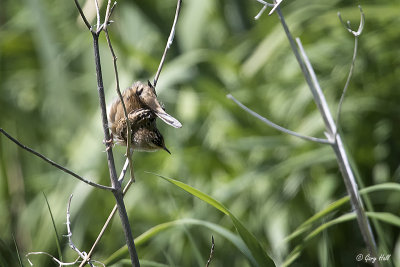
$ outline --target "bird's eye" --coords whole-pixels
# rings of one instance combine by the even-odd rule
[[[148,85],[152,90],[153,93],[157,96],[156,92],[154,87],[148,79]]]
[[[136,91],[136,95],[140,96],[141,95],[143,91],[143,87],[141,88]]]

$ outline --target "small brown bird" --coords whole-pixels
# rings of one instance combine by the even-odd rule
[[[165,111],[157,99],[157,96],[154,88],[149,81],[147,85],[145,85],[140,82],[136,82],[133,86],[125,90],[122,95],[126,108],[131,129],[132,138],[131,143],[134,151],[155,151],[162,149],[170,153],[168,149],[166,148],[163,137],[157,128],[156,123],[156,118],[158,117],[168,124],[176,128],[182,127],[181,123]],[[109,127],[115,139],[119,144],[126,145],[127,124],[120,99],[118,97],[112,104],[109,113]]]

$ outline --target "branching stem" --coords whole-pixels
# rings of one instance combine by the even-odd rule
[[[303,135],[285,128],[281,126],[276,124],[264,117],[255,112],[244,105],[230,94],[228,94],[227,97],[235,102],[238,106],[251,115],[257,118],[271,127],[276,129],[281,132],[295,136],[305,140],[311,141],[323,144],[332,144],[332,142],[326,139],[322,139]]]
[[[326,100],[312,66],[298,37],[295,42],[291,34],[279,7],[277,7],[276,11],[294,54],[299,64],[308,85],[312,93],[315,102],[325,124],[326,131],[325,133],[336,155],[337,161],[351,202],[357,216],[357,220],[361,234],[368,249],[372,257],[377,257],[377,249],[375,240],[372,232],[371,227],[366,215],[362,201],[358,191],[358,187],[345,150],[340,134],[337,131],[337,127],[333,119]],[[349,75],[339,103],[337,121],[339,121],[340,112],[343,99],[353,72],[354,64],[356,56],[358,41],[358,37],[362,32],[364,24],[364,15],[360,6],[361,21],[357,31],[352,30],[348,21],[347,25],[343,22],[339,12],[339,18],[347,30],[355,36],[355,45],[352,63]],[[243,109],[262,120],[272,127],[277,128],[265,119],[245,107],[241,106]],[[380,266],[379,261],[375,261],[374,266]]]
[[[40,153],[24,145],[17,140],[0,127],[0,132],[13,142],[18,145],[18,146],[31,153],[42,159],[53,166],[63,171],[80,180],[85,183],[98,188],[112,191],[114,189],[113,188],[92,182],[80,176],[72,171],[53,161],[49,159]]]
[[[104,138],[107,147],[106,151],[108,166],[110,174],[110,178],[113,189],[113,193],[115,198],[119,213],[122,226],[131,260],[132,266],[139,267],[140,265],[133,238],[127,213],[123,199],[123,193],[117,176],[112,148],[107,141],[111,139],[110,132],[109,133],[106,105],[104,92],[103,79],[101,67],[99,47],[99,36],[103,28],[107,28],[109,14],[105,19],[105,23],[100,26],[100,18],[97,0],[95,0],[97,15],[97,30],[95,31],[90,27],[93,40],[94,56],[96,72],[98,93],[101,112],[103,130],[104,134]],[[75,0],[75,2],[83,20],[87,23],[84,15],[80,8],[79,3]]]
[[[154,88],[156,87],[158,80],[160,74],[165,61],[166,55],[173,42],[173,41],[175,34],[175,30],[181,8],[182,0],[178,0],[177,4],[176,11],[173,24],[171,28],[170,34],[163,54],[157,71],[154,79],[153,84]]]

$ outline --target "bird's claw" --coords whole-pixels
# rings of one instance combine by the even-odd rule
[[[103,144],[107,145],[106,146],[106,152],[111,149],[114,145],[114,143],[113,138],[112,133],[110,139],[106,140],[103,140]]]

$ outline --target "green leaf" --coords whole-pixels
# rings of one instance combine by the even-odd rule
[[[366,214],[368,217],[377,219],[383,222],[385,222],[391,224],[400,228],[400,217],[395,215],[391,213],[385,212],[366,212]]]
[[[235,227],[239,234],[250,250],[255,259],[257,263],[251,262],[257,266],[275,266],[274,262],[268,255],[253,234],[249,232],[237,218],[221,203],[213,198],[202,192],[194,188],[179,181],[166,177],[152,173],[155,175],[175,185],[189,193],[195,196],[219,210],[230,217]]]
[[[320,211],[311,217],[298,227],[293,233],[286,237],[284,241],[287,242],[297,237],[305,232],[310,229],[313,223],[314,223],[326,215],[338,209],[349,201],[349,197],[346,196],[330,204],[324,209]],[[361,195],[367,194],[375,192],[390,190],[391,191],[400,191],[400,184],[394,183],[385,183],[371,186],[363,189],[359,191]]]
[[[345,214],[339,217],[322,224],[305,237],[305,239],[303,240],[307,241],[311,239],[317,235],[324,230],[334,225],[344,222],[349,221],[356,218],[356,214],[354,213],[347,213],[349,214]]]
[[[22,261],[20,256],[19,249],[17,243],[13,234],[12,235],[12,236],[14,243],[16,251],[19,264],[20,267],[23,267]]]
[[[142,260],[140,263],[142,267],[168,267],[171,265],[162,264],[157,262],[145,260]],[[130,260],[129,263],[130,265]]]
[[[48,209],[50,214],[53,226],[55,234],[55,239],[58,253],[60,261],[62,262],[63,260],[61,250],[60,244],[59,240],[60,240],[56,226],[52,212],[46,195],[43,191],[43,195],[47,204]]]
[[[304,240],[307,241],[311,239],[317,235],[324,230],[334,225],[345,222],[351,220],[356,219],[356,215],[353,211],[352,213],[345,214],[337,218],[327,222],[321,225],[309,234],[308,234]],[[398,227],[400,227],[400,217],[397,216],[393,214],[385,212],[366,212],[366,215],[371,218],[374,218],[387,223],[392,224]]]
[[[243,241],[237,236],[228,230],[216,224],[209,222],[201,220],[193,219],[187,218],[189,219],[182,219],[164,223],[155,226],[143,233],[135,239],[135,245],[138,246],[142,245],[154,236],[160,233],[173,227],[184,225],[195,225],[205,227],[215,232],[223,237],[229,241],[241,251],[249,260],[251,262],[257,264],[249,249]],[[126,246],[123,246],[109,257],[103,264],[109,265],[113,264],[121,260],[128,255],[128,251]]]
[[[306,232],[311,228],[313,224],[326,215],[338,209],[349,201],[349,197],[346,196],[330,204],[324,209],[320,211],[311,217],[298,227],[293,233],[286,237],[284,241],[287,242],[297,237]],[[311,239],[317,235],[322,231],[334,225],[350,220],[357,218],[354,213],[350,213],[341,216],[335,219],[329,221],[319,226],[306,236],[303,240],[307,241]],[[382,191],[396,191],[400,192],[400,184],[394,183],[384,183],[382,184],[374,185],[363,189],[359,191],[361,195]],[[400,218],[390,213],[378,212],[366,212],[366,216],[400,227]],[[288,255],[285,261],[281,266],[289,266],[294,260],[300,256],[305,244],[297,245],[294,250]]]
[[[300,255],[302,250],[305,246],[305,243],[313,238],[323,231],[327,229],[332,226],[345,222],[356,219],[356,215],[353,211],[352,213],[348,213],[322,224],[310,233],[304,238],[304,243],[296,247],[289,255],[283,265],[283,266],[287,266],[296,259]],[[391,224],[395,226],[400,227],[400,217],[390,213],[384,212],[366,212],[366,215],[370,218],[374,218],[383,222]]]
[[[173,265],[169,265],[160,263],[153,261],[145,260],[141,260],[140,262],[140,266],[145,267],[169,267]],[[119,262],[122,266],[131,266],[131,261],[128,259],[124,259]],[[119,264],[118,266],[120,266]]]

